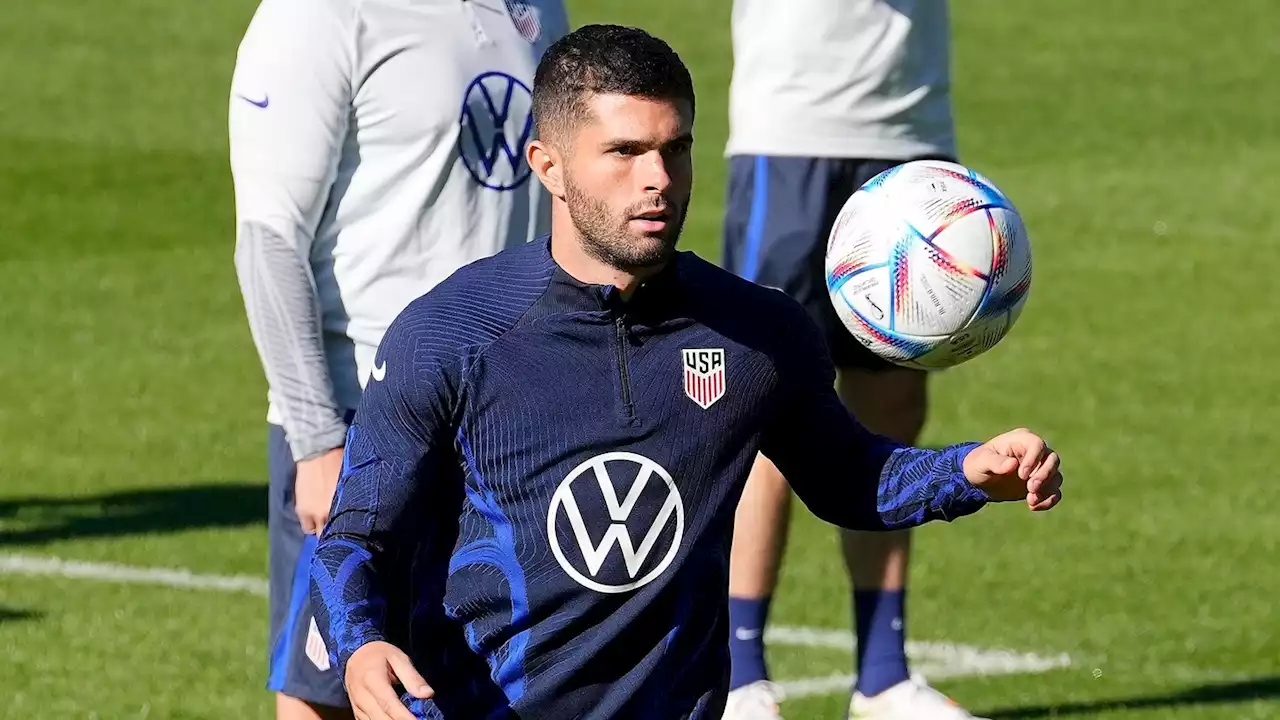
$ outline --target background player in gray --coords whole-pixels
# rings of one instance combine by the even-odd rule
[[[230,145],[237,218],[235,263],[252,334],[268,381],[270,584],[269,689],[277,693],[277,719],[351,717],[346,693],[314,621],[306,591],[306,571],[333,498],[348,423],[369,377],[378,379],[385,370],[373,364],[374,351],[391,321],[405,305],[466,263],[531,239],[549,228],[549,201],[523,161],[523,148],[531,138],[530,89],[537,60],[548,45],[568,29],[561,0],[462,1],[262,0],[239,47],[230,100]]]
[[[783,290],[801,302],[823,329],[839,373],[839,397],[870,430],[910,445],[916,442],[925,421],[927,385],[924,372],[891,365],[857,343],[841,324],[830,303],[824,277],[824,254],[831,225],[842,204],[862,183],[902,161],[924,158],[954,159],[956,155],[950,96],[948,17],[946,0],[790,0],[735,0],[733,11],[734,66],[730,94],[730,183],[725,224],[725,265],[745,278]],[[857,684],[850,705],[850,717],[886,720],[958,720],[972,716],[909,672],[905,650],[905,607],[910,531],[883,534],[842,531],[842,547],[854,591],[854,624],[857,634]],[[764,660],[763,632],[785,542],[791,494],[783,476],[767,458],[760,457],[739,505],[731,566],[730,605],[733,674],[726,718],[776,720],[781,693],[769,680]]]

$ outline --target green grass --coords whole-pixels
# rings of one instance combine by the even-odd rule
[[[946,680],[938,684],[973,709],[1001,717],[1280,718],[1280,526],[1274,518],[1280,495],[1270,454],[1280,413],[1274,358],[1280,356],[1280,324],[1274,298],[1280,231],[1275,27],[1280,10],[1265,0],[1216,5],[1188,0],[1046,3],[958,0],[953,4],[956,112],[963,160],[999,182],[1026,217],[1035,248],[1036,278],[1027,310],[1009,338],[990,354],[936,378],[927,443],[985,436],[1022,423],[1039,429],[1064,453],[1066,504],[1045,517],[1005,508],[917,533],[909,623],[911,637],[1073,656],[1074,666],[1047,674]],[[55,0],[14,5],[0,21],[0,284],[0,415],[0,551],[259,576],[265,574],[264,385],[251,346],[231,265],[232,211],[225,141],[226,95],[235,48],[254,3]],[[268,718],[270,699],[264,689],[266,604],[258,597],[0,575],[0,717]],[[727,2],[579,2],[572,5],[574,23],[608,20],[640,24],[668,38],[691,66],[699,93],[696,199],[686,231],[687,245],[716,259],[724,193],[725,104],[730,65]],[[833,534],[799,507],[774,619],[789,625],[848,628],[848,595]],[[848,670],[849,658],[838,651],[778,647],[771,654],[777,676],[789,678]],[[786,703],[791,718],[840,717],[844,699],[835,695]]]

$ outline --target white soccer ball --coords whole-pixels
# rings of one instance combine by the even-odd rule
[[[1023,221],[1008,197],[987,178],[959,164],[931,160],[903,163],[872,178],[848,199],[833,224],[826,252],[826,279],[831,299],[842,322],[858,341],[882,358],[906,367],[938,369],[957,365],[991,349],[1011,330],[1028,297],[1032,274],[1031,250]]]

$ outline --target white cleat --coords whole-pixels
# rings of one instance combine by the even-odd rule
[[[761,680],[743,686],[729,692],[722,720],[782,720],[778,706],[785,698],[782,688],[774,683],[766,680]]]
[[[850,703],[848,716],[849,720],[986,720],[971,714],[950,698],[929,686],[922,676],[914,675],[911,679],[902,682],[872,697],[855,692]]]

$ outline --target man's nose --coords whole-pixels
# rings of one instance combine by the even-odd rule
[[[642,156],[638,164],[645,192],[665,193],[671,184],[671,178],[667,170],[665,160],[661,152],[655,149]]]

